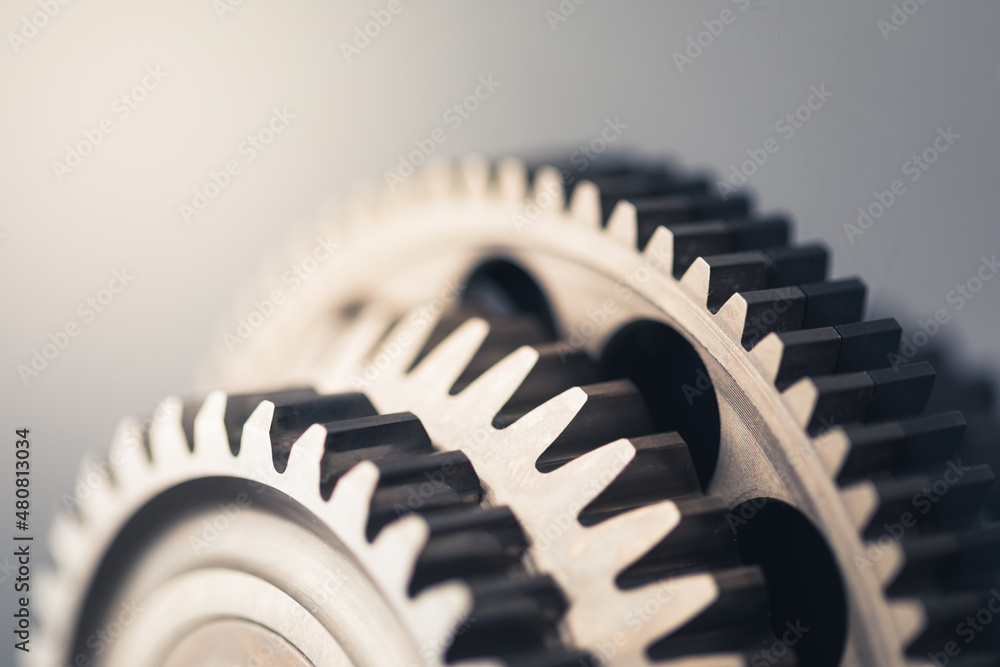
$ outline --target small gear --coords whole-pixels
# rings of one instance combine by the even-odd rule
[[[459,164],[435,162],[397,191],[362,199],[329,233],[348,245],[249,339],[221,357],[216,383],[245,393],[220,412],[215,393],[194,421],[192,405],[170,421],[176,443],[194,442],[193,464],[149,434],[154,483],[135,498],[125,495],[108,521],[81,507],[82,527],[70,521],[56,526],[56,551],[86,547],[93,556],[74,566],[58,558],[56,608],[54,646],[63,660],[87,638],[91,607],[113,609],[127,591],[153,592],[143,563],[168,561],[178,513],[147,513],[181,495],[216,500],[221,478],[253,480],[287,494],[305,513],[274,503],[278,540],[324,518],[322,498],[376,463],[381,482],[355,509],[364,540],[343,541],[403,630],[387,638],[337,618],[325,625],[355,664],[405,665],[399,658],[374,658],[388,641],[419,647],[437,633],[430,655],[408,654],[417,665],[464,659],[496,660],[509,665],[896,666],[926,664],[953,639],[956,625],[988,604],[1000,554],[1000,530],[980,519],[979,508],[994,479],[988,467],[963,465],[955,453],[965,427],[961,414],[923,414],[935,375],[927,363],[897,363],[900,328],[893,320],[862,321],[865,289],[858,279],[826,280],[827,253],[820,245],[790,246],[787,220],[755,215],[747,198],[714,196],[706,179],[685,177],[661,165],[630,163],[589,169],[588,180],[573,180],[571,171],[472,157]],[[210,422],[229,438],[236,467],[223,476],[201,459],[198,423]],[[984,626],[951,665],[1000,665],[996,629]],[[235,634],[251,645],[258,636],[228,624],[186,643],[190,656]],[[392,563],[372,560],[383,539],[410,530],[413,536]],[[269,434],[252,456],[236,445],[240,431]],[[310,570],[273,559],[266,581]],[[305,467],[309,483],[291,494],[279,481]],[[274,631],[301,654],[309,645]],[[104,562],[137,573],[111,577]],[[427,601],[439,598],[453,600],[445,613]],[[292,465],[299,450],[310,452],[309,464]],[[188,495],[193,478],[214,480]],[[416,605],[438,619],[411,618]],[[253,458],[252,475],[237,463]],[[322,619],[326,605],[307,608]]]
[[[78,507],[80,520],[65,516],[53,527],[50,548],[57,568],[45,581],[43,636],[31,664],[168,665],[272,664],[289,665],[440,665],[449,647],[474,653],[484,646],[452,641],[457,636],[502,636],[516,627],[523,644],[512,646],[528,655],[553,657],[539,645],[562,601],[545,577],[512,576],[524,537],[505,511],[478,509],[478,484],[460,455],[435,454],[413,415],[377,416],[364,396],[308,397],[311,392],[293,391],[263,397],[210,394],[195,416],[174,397],[161,403],[146,437],[134,422],[122,422],[109,453],[113,483],[85,463],[80,478],[91,485]],[[393,514],[393,502],[410,493],[438,509],[430,521],[411,511]],[[424,470],[449,470],[451,479],[426,491],[419,481]],[[459,571],[476,578],[477,590],[453,579]],[[498,571],[509,586],[489,588]],[[548,601],[531,610],[523,603],[528,589],[533,603]],[[461,661],[467,665],[494,665],[493,661]]]

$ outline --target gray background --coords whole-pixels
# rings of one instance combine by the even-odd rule
[[[870,313],[894,313],[908,331],[943,307],[954,316],[935,339],[953,347],[964,364],[993,373],[1000,367],[1000,343],[996,334],[1000,290],[990,283],[957,313],[945,296],[1000,248],[996,123],[1000,106],[1000,4],[986,0],[956,3],[928,0],[897,30],[883,36],[877,21],[890,19],[894,7],[888,0],[827,3],[778,0],[687,2],[584,2],[553,28],[545,11],[559,11],[557,1],[509,3],[404,1],[403,10],[349,63],[340,49],[388,0],[328,3],[311,0],[246,0],[221,18],[212,0],[72,0],[15,53],[8,34],[40,8],[33,0],[8,0],[0,10],[0,128],[0,309],[4,329],[0,354],[0,468],[13,468],[13,428],[30,425],[34,447],[34,531],[39,534],[70,484],[81,453],[103,451],[120,416],[147,412],[159,396],[195,389],[195,367],[216,340],[237,295],[290,230],[308,225],[361,178],[377,178],[438,125],[446,108],[473,92],[479,76],[492,75],[502,86],[441,147],[447,153],[565,155],[600,132],[608,116],[628,125],[617,145],[651,154],[672,156],[687,166],[726,175],[769,137],[779,137],[780,149],[748,181],[763,210],[786,210],[797,219],[799,239],[822,239],[834,250],[834,275],[861,275],[870,284]],[[274,107],[285,107],[297,117],[191,225],[184,226],[177,208],[236,152],[247,134],[265,125]],[[949,125],[961,138],[862,236],[849,243],[843,226],[902,174],[902,165]],[[26,387],[16,369],[70,320],[81,323],[82,332]],[[104,117],[116,118],[114,131],[60,183],[51,164]],[[94,321],[84,324],[76,308],[124,267],[136,278]],[[118,121],[110,105],[140,81],[147,66],[158,66],[169,75],[126,119]],[[774,124],[822,85],[834,94],[790,139],[780,138]],[[673,57],[726,8],[736,18],[680,73]],[[0,538],[13,530],[12,488],[5,474]],[[10,582],[1,571],[4,604],[11,603]],[[10,638],[4,631],[0,652],[8,654]]]

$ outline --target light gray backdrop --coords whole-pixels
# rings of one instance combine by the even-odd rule
[[[491,2],[260,0],[7,0],[0,9],[0,230],[0,393],[0,470],[12,470],[14,427],[31,426],[34,462],[32,532],[39,535],[71,482],[80,454],[104,449],[120,416],[147,412],[159,396],[193,389],[195,369],[237,294],[290,229],[312,223],[329,200],[347,195],[356,179],[379,177],[439,125],[448,131],[441,152],[568,154],[598,135],[609,118],[625,126],[616,146],[676,157],[683,164],[727,176],[774,138],[765,163],[745,167],[763,209],[789,211],[798,221],[799,239],[822,239],[833,248],[835,275],[862,275],[871,286],[871,312],[896,314],[909,332],[943,308],[951,318],[935,339],[949,343],[969,366],[998,369],[1000,281],[988,283],[971,299],[948,295],[1000,249],[998,179],[1000,88],[1000,5],[989,0],[862,1],[714,0],[707,2]],[[188,225],[179,209],[233,159],[240,171]],[[444,118],[446,110],[473,92],[482,76],[501,84],[459,127]],[[899,193],[863,233],[850,239],[845,226],[897,180]],[[5,471],[0,489],[0,555],[14,530],[12,475]],[[268,124],[275,110],[295,117],[258,153],[241,143]],[[67,343],[36,376],[19,372],[51,338]],[[906,163],[933,145],[939,131],[952,137],[925,171]],[[778,121],[808,101],[814,87],[824,91],[804,122]],[[128,274],[120,293],[102,292],[117,271]],[[11,577],[0,571],[3,603],[12,603]],[[8,655],[11,636],[3,630],[0,651]],[[65,340],[58,334],[68,326],[79,334]]]

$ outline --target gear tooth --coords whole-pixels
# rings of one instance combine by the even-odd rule
[[[270,431],[275,408],[274,403],[268,400],[264,400],[259,403],[243,426],[238,455],[239,459],[247,465],[255,467],[259,465],[263,466],[267,472],[274,472]]]
[[[35,585],[39,602],[37,609],[40,624],[44,629],[57,620],[59,611],[70,608],[73,603],[61,582],[57,572],[49,568],[44,568],[37,573]]]
[[[585,180],[576,184],[572,194],[569,208],[571,216],[575,222],[588,229],[599,230],[602,225],[602,215],[600,199],[600,192],[598,186],[591,182]]]
[[[227,401],[227,394],[222,391],[213,391],[205,399],[194,420],[194,450],[197,455],[217,459],[228,459],[232,455],[225,424],[225,417]]]
[[[896,542],[886,545],[875,542],[869,542],[865,544],[865,553],[876,553],[880,554],[878,558],[871,561],[872,567],[879,582],[883,589],[887,589],[895,581],[906,565],[906,558],[903,548]]]
[[[891,368],[868,371],[868,375],[873,383],[873,392],[871,402],[865,414],[866,420],[877,421],[914,416],[923,412],[933,387],[935,376],[935,372],[928,362],[917,362]]]
[[[594,500],[585,506],[579,517],[580,522],[587,527],[605,519],[653,502],[668,499],[680,499],[686,496],[700,497],[702,491],[690,450],[682,437],[676,431],[651,435],[627,438],[636,454],[623,448],[619,450],[619,458],[611,460],[603,475],[616,474],[614,478]],[[700,539],[704,534],[693,530],[701,544],[715,544],[714,540],[705,541]],[[681,507],[684,522],[690,524],[688,513]],[[722,512],[728,509],[721,500],[715,497]],[[563,469],[558,467],[552,474]],[[675,532],[672,537],[681,537]]]
[[[765,378],[774,383],[777,379],[785,362],[785,344],[777,333],[771,333],[766,336],[748,353],[752,362]]]
[[[902,331],[896,319],[888,318],[872,321],[838,325],[834,327],[842,340],[835,369],[830,372],[844,373],[874,369],[888,365],[891,359],[890,355],[899,349]]]
[[[874,384],[870,376],[864,372],[849,374],[803,378],[781,393],[785,403],[804,429],[812,436],[837,425],[856,423],[863,421],[872,397]]]
[[[862,481],[842,489],[839,493],[843,505],[859,533],[863,532],[867,528],[879,507],[880,497],[876,487],[870,481]]]
[[[62,657],[54,647],[59,645],[60,641],[56,640],[48,631],[43,628],[38,630],[35,639],[35,644],[30,652],[19,657],[21,667],[50,667],[57,664]]]
[[[943,462],[953,455],[961,441],[966,428],[965,420],[959,412],[926,416],[894,422],[849,426],[844,429],[850,445],[850,450],[838,478],[841,483],[884,472],[908,469],[916,469]]]
[[[455,165],[450,157],[439,154],[436,154],[429,159],[422,169],[418,170],[414,180],[422,195],[433,200],[441,200],[447,198],[455,189]]]
[[[697,258],[684,273],[680,280],[681,286],[685,288],[698,305],[704,307],[708,307],[711,290],[711,284],[713,277],[711,268],[707,261],[703,258]]]
[[[425,305],[413,309],[400,319],[385,336],[382,345],[371,351],[367,361],[373,359],[384,352],[390,360],[390,364],[380,372],[378,378],[404,375],[410,371],[440,321],[440,315],[427,318]],[[414,321],[424,322],[425,326],[417,331],[412,331]]]
[[[804,377],[830,374],[834,372],[842,339],[834,327],[775,333],[770,333],[750,351],[750,356],[760,370],[781,390]]]
[[[679,280],[696,298],[699,304],[707,307],[712,313],[716,313],[732,295],[738,292],[758,290],[766,287],[768,280],[768,262],[764,255],[756,250],[700,257],[695,259]]]
[[[934,530],[924,533],[913,531],[896,539],[892,546],[898,547],[905,565],[890,582],[889,595],[918,595],[929,590],[980,590],[986,587],[984,583],[991,581],[1000,550],[1000,524],[975,525],[959,530]]]
[[[839,325],[859,322],[863,317],[867,289],[862,281],[854,278],[800,285],[799,288],[805,296],[805,307],[801,327],[806,328],[814,328]]]
[[[851,443],[850,439],[842,428],[835,427],[819,435],[811,441],[811,447],[832,479],[836,479],[842,470],[851,449]]]
[[[584,534],[586,543],[592,547],[585,552],[591,555],[585,565],[581,560],[580,567],[585,568],[595,576],[599,573],[610,573],[615,576],[646,554],[677,527],[681,519],[681,514],[675,502],[668,500],[641,507],[611,518],[601,523],[586,529]],[[597,546],[603,544],[619,544],[619,548],[612,550],[605,549],[599,556]]]
[[[519,206],[523,206],[527,197],[528,178],[526,164],[518,158],[508,157],[500,160],[497,165],[497,174],[500,193],[506,202]]]
[[[922,604],[917,600],[896,600],[888,602],[888,610],[900,644],[903,649],[913,642],[927,625],[927,614]]]
[[[607,222],[606,233],[621,246],[636,250],[638,242],[638,225],[635,206],[630,202],[621,200],[614,208]]]
[[[819,391],[811,378],[803,378],[783,391],[781,395],[786,406],[790,411],[798,424],[804,428],[808,426],[812,419],[819,399]]]
[[[346,390],[352,381],[364,387],[371,383],[362,374],[365,358],[372,351],[372,340],[378,340],[391,329],[395,318],[392,310],[380,304],[367,304],[356,316],[351,319],[335,338],[329,352],[321,363],[316,380],[317,389],[324,393],[333,393]]]
[[[133,418],[125,418],[118,423],[109,450],[108,458],[116,485],[123,488],[139,483],[148,471],[150,464],[149,457],[143,442],[140,424]]]
[[[283,474],[294,484],[299,485],[303,488],[320,490],[320,465],[325,452],[326,430],[322,425],[313,424],[294,442],[289,452],[287,466]]]
[[[802,319],[805,306],[805,296],[798,287],[784,287],[735,293],[718,311],[717,317],[723,329],[749,352],[762,339],[771,332],[799,329],[802,325]]]
[[[595,652],[600,652],[600,643],[621,630],[621,619],[652,600],[658,601],[660,610],[639,628],[634,628],[628,642],[622,647],[621,664],[638,666],[648,664],[647,650],[649,645],[689,623],[718,600],[720,591],[714,577],[709,574],[695,574],[658,582],[638,588],[616,592],[612,599],[605,599],[605,594],[598,592],[593,599],[588,599],[586,605],[581,604],[571,607],[567,615],[567,623],[578,644]],[[661,602],[665,590],[668,600],[666,604]],[[684,603],[670,604],[673,599]],[[591,586],[593,582],[580,582]]]
[[[484,199],[488,194],[490,187],[490,174],[491,164],[485,156],[480,154],[467,154],[460,159],[459,166],[463,188],[466,194],[475,199]]]
[[[472,458],[470,451],[475,453],[474,465],[481,459],[483,467],[510,470],[511,466],[520,471],[528,471],[528,476],[518,475],[512,487],[539,483],[532,473],[538,474],[535,464],[539,458],[559,437],[576,417],[588,400],[586,392],[580,388],[576,387],[565,391],[529,412],[507,427],[508,436],[505,440],[505,458],[490,457],[485,447],[478,447],[474,444],[471,448],[464,450]],[[510,503],[508,498],[503,504]]]
[[[426,355],[411,372],[414,383],[420,384],[428,395],[446,394],[463,373],[481,347],[490,330],[489,324],[483,319],[473,318],[466,321]]]
[[[346,213],[340,226],[340,230],[346,240],[358,237],[362,231],[371,227],[374,223],[378,207],[379,189],[375,182],[369,181],[360,183],[352,189],[351,195],[348,200]]]
[[[665,276],[672,276],[672,269],[674,261],[674,235],[666,228],[657,226],[642,252],[648,264],[655,265]]]
[[[544,481],[539,485],[546,487],[555,502],[561,500],[565,503],[586,507],[608,487],[620,473],[636,457],[636,449],[632,442],[627,439],[620,439],[589,452],[544,475]],[[607,475],[609,471],[616,474]]]
[[[86,521],[97,518],[108,509],[112,497],[111,482],[109,474],[109,464],[104,461],[97,462],[92,455],[86,454],[82,457],[76,478],[78,487],[82,484],[87,487],[86,495],[74,494],[74,498],[78,512],[82,521]]]
[[[566,203],[566,196],[560,171],[554,167],[544,166],[537,171],[534,178],[532,192],[532,198],[535,204],[544,211],[555,213],[560,213],[564,211]]]
[[[164,463],[174,463],[186,459],[190,449],[183,431],[181,420],[183,407],[182,401],[177,396],[171,396],[164,399],[157,405],[152,422],[149,429],[149,446],[153,461],[159,464]]]
[[[465,414],[473,415],[482,423],[488,423],[496,416],[515,393],[538,362],[539,354],[535,349],[525,346],[513,352],[471,383],[458,394],[458,404]]]
[[[74,517],[62,512],[56,514],[51,524],[47,537],[47,543],[49,552],[56,567],[60,572],[72,572],[81,555],[87,552],[88,542],[81,523]]]
[[[746,335],[750,306],[743,294],[737,293],[729,298],[715,314],[715,321],[724,332],[735,342],[742,343]]]
[[[639,247],[643,248],[656,227],[665,226],[675,233],[675,258],[679,261],[671,268],[677,278],[696,257],[783,244],[787,239],[787,230],[772,221],[745,221],[749,208],[749,201],[741,196],[722,200],[695,194],[671,194],[662,197],[630,198],[637,208]]]
[[[714,655],[695,656],[663,661],[658,661],[655,663],[657,667],[748,667],[747,661],[743,654],[716,654]]]
[[[368,520],[371,503],[379,478],[379,471],[375,464],[369,461],[362,461],[353,467],[337,481],[327,505],[327,511],[332,523],[340,529],[339,535],[358,544],[367,545],[365,530]]]
[[[422,646],[450,646],[461,624],[468,618],[473,606],[472,594],[467,585],[454,580],[427,588],[418,595],[410,604],[410,624],[416,636],[423,640]],[[482,659],[473,661],[464,661],[458,664],[465,666],[472,665],[487,665],[498,664],[493,660]]]
[[[370,563],[376,570],[385,573],[384,581],[392,591],[404,591],[408,589],[418,557],[426,545],[429,534],[429,530],[426,520],[417,514],[410,514],[389,524],[382,529],[369,549]]]

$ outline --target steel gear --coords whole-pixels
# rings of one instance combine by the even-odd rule
[[[786,220],[754,216],[747,198],[712,196],[707,181],[643,163],[591,169],[587,181],[570,182],[570,171],[469,158],[459,166],[432,164],[396,193],[363,198],[329,234],[350,245],[301,285],[294,298],[223,360],[216,379],[239,391],[301,386],[316,388],[208,399],[200,410],[172,402],[148,438],[151,463],[132,451],[123,469],[111,452],[115,480],[53,529],[57,573],[46,604],[50,657],[61,661],[86,648],[86,639],[129,595],[156,602],[173,594],[171,573],[204,574],[202,594],[221,585],[221,602],[246,601],[248,616],[284,605],[320,624],[311,631],[251,616],[255,624],[188,622],[184,641],[171,653],[146,637],[180,636],[180,620],[156,630],[132,629],[102,659],[143,656],[125,664],[210,664],[232,645],[258,646],[264,636],[298,659],[338,665],[315,651],[321,635],[354,664],[435,664],[444,659],[487,659],[513,665],[921,665],[951,640],[957,623],[986,606],[997,570],[1000,532],[977,516],[993,473],[953,457],[965,425],[959,414],[923,415],[934,376],[928,365],[895,358],[901,330],[893,320],[862,322],[864,287],[858,280],[826,281],[826,252],[819,246],[789,246]],[[227,532],[225,558],[176,558],[176,544],[233,488],[234,480],[249,480],[268,490],[246,516],[248,529]],[[333,610],[309,593],[334,563],[298,560],[270,545],[268,535],[340,554],[367,588]],[[950,664],[1000,665],[997,630],[985,626]],[[259,578],[278,601],[241,599],[245,574]],[[386,627],[361,626],[356,618],[383,618],[392,619]],[[230,606],[221,617],[242,619]]]

